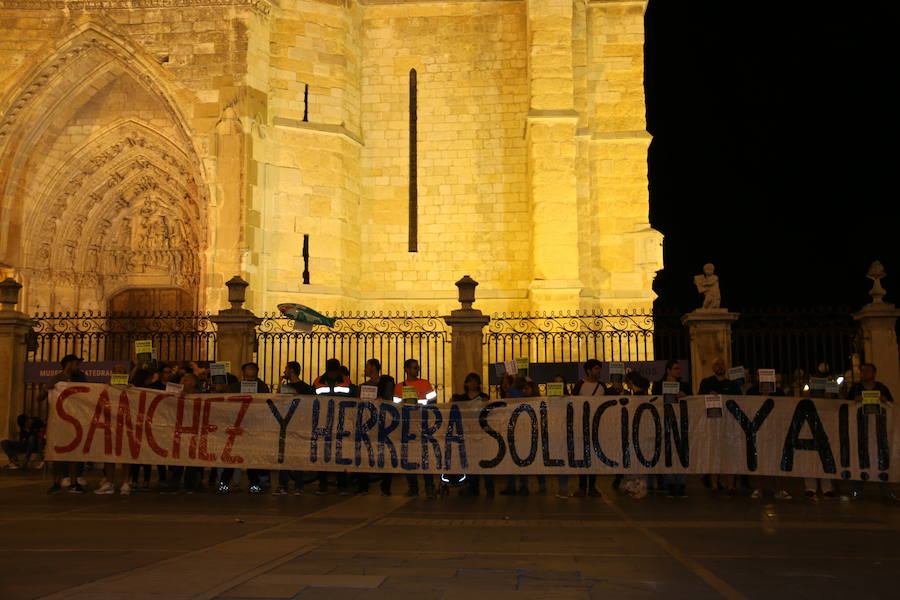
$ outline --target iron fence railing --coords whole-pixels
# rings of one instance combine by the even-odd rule
[[[398,381],[403,378],[403,362],[411,357],[420,361],[421,377],[433,382],[441,400],[449,400],[450,390],[447,384],[450,371],[448,344],[450,339],[449,331],[443,319],[436,314],[410,313],[339,313],[334,327],[314,326],[309,332],[294,329],[292,320],[279,316],[267,315],[257,328],[257,361],[260,366],[260,378],[272,386],[280,381],[284,366],[291,360],[301,364],[301,377],[310,384],[324,371],[325,360],[336,357],[349,370],[351,379],[355,384],[364,381],[364,365],[369,358],[377,358],[381,363],[383,373],[393,376]]]

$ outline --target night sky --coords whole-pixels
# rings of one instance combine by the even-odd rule
[[[646,15],[646,88],[648,129],[654,137],[649,154],[651,224],[665,234],[665,268],[656,278],[657,306],[687,311],[700,305],[692,279],[705,262],[713,262],[721,278],[723,305],[738,311],[741,307],[843,305],[858,309],[866,300],[872,282],[864,277],[871,260],[880,259],[890,276],[883,281],[890,301],[900,301],[900,263],[897,259],[898,217],[888,213],[896,208],[898,97],[898,7],[890,2],[841,3],[815,2],[802,3],[682,2],[651,0]]]

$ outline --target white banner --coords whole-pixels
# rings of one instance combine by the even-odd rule
[[[339,397],[273,395],[209,394],[181,397],[155,390],[80,383],[60,383],[50,396],[47,457],[53,460],[279,469],[419,473],[521,474],[636,473],[747,474],[898,481],[898,442],[892,406],[883,407],[874,415],[854,401],[751,396],[692,397],[665,402],[662,397],[558,397],[430,405],[404,404]]]

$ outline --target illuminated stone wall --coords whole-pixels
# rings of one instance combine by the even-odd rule
[[[223,282],[238,272],[251,281],[248,306],[261,314],[281,302],[299,301],[324,310],[446,310],[455,304],[455,280],[467,273],[480,282],[478,306],[486,311],[647,308],[652,301],[651,280],[661,266],[661,238],[648,224],[643,78],[643,2],[594,2],[554,0],[439,2],[327,0],[165,0],[123,2],[0,0],[0,263],[22,280],[26,310],[102,310],[113,293],[133,287],[180,287],[193,293],[197,309],[225,307]],[[408,252],[409,70],[418,72],[418,252]],[[304,234],[309,236],[311,285],[302,285]]]

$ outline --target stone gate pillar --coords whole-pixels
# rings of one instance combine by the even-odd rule
[[[451,369],[452,393],[464,393],[464,379],[468,373],[474,372],[484,377],[483,349],[483,329],[490,322],[490,317],[483,315],[481,311],[472,308],[475,298],[475,287],[479,284],[467,275],[455,283],[459,291],[460,309],[453,310],[450,315],[442,317],[451,329]]]
[[[869,293],[873,300],[852,316],[860,323],[862,331],[863,353],[865,361],[874,364],[877,370],[877,379],[885,384],[896,399],[900,393],[900,356],[895,326],[900,310],[893,304],[884,302],[882,297],[886,294],[879,281],[886,275],[881,264],[877,261],[871,266],[867,276],[874,281],[873,288]]]
[[[22,285],[9,277],[0,283],[0,339],[0,435],[0,439],[11,439],[16,430],[16,418],[21,410],[24,396],[24,367],[27,349],[26,342],[27,336],[31,329],[31,321],[26,314],[15,310]]]
[[[217,361],[231,361],[232,372],[236,373],[242,364],[252,361],[256,342],[256,328],[261,320],[250,311],[242,307],[245,300],[245,292],[249,284],[237,274],[225,284],[228,288],[228,298],[232,308],[219,311],[218,315],[211,316],[210,320],[217,325]]]
[[[712,374],[711,363],[720,356],[728,367],[732,367],[732,340],[731,331],[732,323],[739,318],[739,313],[730,312],[725,308],[699,308],[683,316],[682,323],[688,327],[691,351],[691,384],[692,392],[696,392],[700,381]]]

